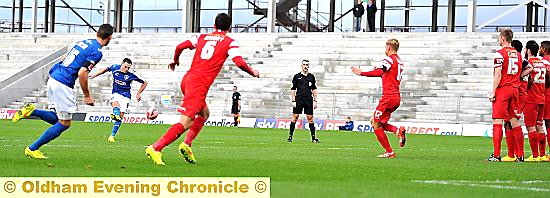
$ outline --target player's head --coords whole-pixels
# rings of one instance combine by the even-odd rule
[[[540,45],[539,55],[542,56],[550,55],[550,41],[542,41]]]
[[[107,46],[112,38],[112,35],[114,31],[113,27],[109,24],[102,24],[99,28],[96,34],[98,39],[100,39],[100,44],[101,42],[102,46]]]
[[[500,28],[499,31],[500,32],[499,37],[499,44],[502,46],[506,44],[510,44],[512,42],[513,36],[513,31],[509,28]]]
[[[225,31],[229,31],[232,23],[232,19],[231,18],[228,14],[224,13],[220,13],[216,16],[215,20],[215,24],[214,28],[218,30]]]
[[[120,71],[124,73],[128,72],[132,65],[132,63],[131,59],[127,58],[124,58],[122,63],[121,66]]]
[[[233,86],[233,92],[237,92],[237,86]]]
[[[346,117],[347,121],[351,121],[351,117],[347,116],[349,117]]]
[[[526,57],[532,56],[536,56],[539,51],[539,46],[536,41],[532,40],[531,40],[527,42],[525,47],[526,49]]]
[[[517,40],[513,40],[511,43],[512,47],[515,48],[516,51],[520,53],[521,53],[523,48],[523,43],[522,45],[521,41]]]
[[[386,42],[386,55],[388,55],[388,56],[394,53],[398,53],[397,52],[399,48],[399,44],[400,45],[398,40],[393,38],[392,39],[388,39]]]
[[[304,60],[306,59],[302,60],[302,62],[301,66],[302,70],[303,73],[307,73],[309,68],[309,60]]]

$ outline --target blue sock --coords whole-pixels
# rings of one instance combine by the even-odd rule
[[[35,109],[31,114],[31,116],[35,116],[40,118],[40,119],[45,121],[52,125],[56,124],[58,122],[58,118],[55,112],[47,110],[41,110]]]
[[[112,136],[114,137],[117,133],[119,129],[120,125],[121,127],[121,122],[117,121],[114,123],[113,129],[111,135]]]
[[[29,146],[29,149],[32,151],[39,149],[40,147],[54,139],[60,136],[63,132],[69,128],[63,125],[59,122],[58,122],[52,126],[45,131],[34,143]]]
[[[113,114],[118,115],[116,116],[120,116],[120,108],[118,107],[113,107]]]

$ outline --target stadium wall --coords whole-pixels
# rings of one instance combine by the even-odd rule
[[[408,134],[420,134],[446,136],[467,136],[492,137],[492,125],[470,124],[447,124],[425,123],[397,122],[391,122],[397,127],[405,127]],[[290,119],[272,118],[242,118],[239,127],[250,128],[269,128],[288,129],[290,124]],[[127,114],[124,118],[123,123],[144,124],[173,124],[179,122],[181,116],[177,115],[165,115],[161,114],[154,120],[148,120],[145,114]],[[93,122],[112,122],[109,113],[90,112],[88,113],[77,113],[72,119],[76,121]],[[316,129],[325,131],[338,130],[338,127],[345,124],[345,120],[314,120]],[[231,127],[234,117],[213,116],[206,121],[205,126]],[[354,127],[353,132],[374,132],[369,121],[354,121]],[[11,119],[17,110],[5,108],[0,108],[0,119]],[[297,129],[309,129],[306,119],[297,121]],[[523,126],[524,136],[527,130]]]

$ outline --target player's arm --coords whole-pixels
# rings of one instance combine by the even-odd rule
[[[172,63],[171,63],[168,65],[170,70],[174,71],[175,67],[179,65],[179,58],[184,49],[195,49],[198,42],[198,37],[195,35],[192,36],[187,40],[177,45],[175,50]]]
[[[258,71],[251,68],[246,62],[241,55],[239,48],[239,45],[237,41],[232,41],[230,44],[228,52],[228,56],[236,65],[238,67],[242,70],[254,77],[259,77],[259,73]]]
[[[83,92],[84,96],[84,101],[87,105],[94,106],[94,102],[92,97],[91,97],[88,85],[88,78],[89,72],[88,67],[81,67],[78,73],[79,81],[79,83]],[[92,64],[89,62],[87,62],[87,64]]]
[[[502,77],[502,67],[504,60],[503,56],[498,52],[495,54],[494,63],[493,84],[491,95],[490,94],[489,100],[491,101],[495,100],[495,93],[498,86]]]
[[[292,83],[291,92],[292,106],[295,107],[296,107],[296,101],[295,96],[296,98],[297,85],[296,74],[293,78]]]
[[[143,81],[143,82],[140,87],[136,95],[136,98],[139,103],[141,100],[141,94],[145,89],[147,87],[148,83],[147,81]]]
[[[88,77],[91,79],[95,79],[94,78],[103,74],[108,71],[110,67],[105,68],[99,69],[99,71],[94,74],[92,74]]]
[[[352,72],[356,74],[357,75],[369,77],[381,77],[384,73],[386,71],[390,68],[392,63],[389,61],[393,61],[392,59],[386,58],[380,62],[380,66],[375,66],[373,70],[365,72],[362,72],[359,68],[353,67],[352,68]]]
[[[533,66],[532,68],[531,64],[527,64],[525,67],[525,68],[520,75],[521,79],[522,78],[529,74],[529,73],[533,71]]]

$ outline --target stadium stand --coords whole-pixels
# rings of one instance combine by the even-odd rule
[[[231,89],[235,84],[243,96],[242,113],[244,117],[290,117],[290,82],[293,75],[300,71],[299,63],[303,59],[310,59],[310,71],[317,76],[319,97],[318,108],[315,112],[317,118],[339,119],[350,116],[358,120],[367,120],[375,109],[381,90],[380,79],[354,76],[349,67],[360,65],[366,71],[384,57],[384,44],[387,38],[397,38],[402,43],[398,53],[405,63],[402,85],[402,104],[396,113],[395,121],[446,123],[490,123],[490,104],[487,99],[492,82],[492,56],[498,47],[497,34],[485,33],[305,33],[255,34],[243,33],[231,35],[241,43],[241,51],[249,63],[262,74],[260,79],[253,79],[237,68],[228,60],[210,90],[207,101],[213,115],[230,115]],[[176,72],[170,72],[166,66],[171,60],[175,46],[191,34],[153,34],[141,33],[137,34],[116,34],[110,45],[104,48],[104,57],[98,68],[121,62],[126,56],[134,61],[137,72],[150,82],[141,103],[132,103],[130,111],[136,113],[144,112],[148,106],[156,106],[163,114],[175,114],[182,96],[178,84],[190,64],[194,51],[184,51],[180,61],[181,65]],[[93,38],[92,34],[8,34],[0,34],[0,83],[55,50],[85,38]],[[75,88],[78,93],[79,111],[94,112],[110,112],[111,108],[108,103],[111,90],[112,76],[104,75],[90,81],[90,87],[97,106],[90,107],[83,104],[80,88]],[[46,108],[45,85],[28,90],[24,97],[1,105],[11,108],[19,108],[24,102],[36,102],[39,107]],[[515,38],[524,42],[531,39],[539,41],[546,39],[544,35],[535,33],[517,33]],[[172,103],[168,105],[161,105],[161,95],[170,95]],[[45,78],[36,81],[46,82]],[[133,92],[137,92],[138,84]]]

